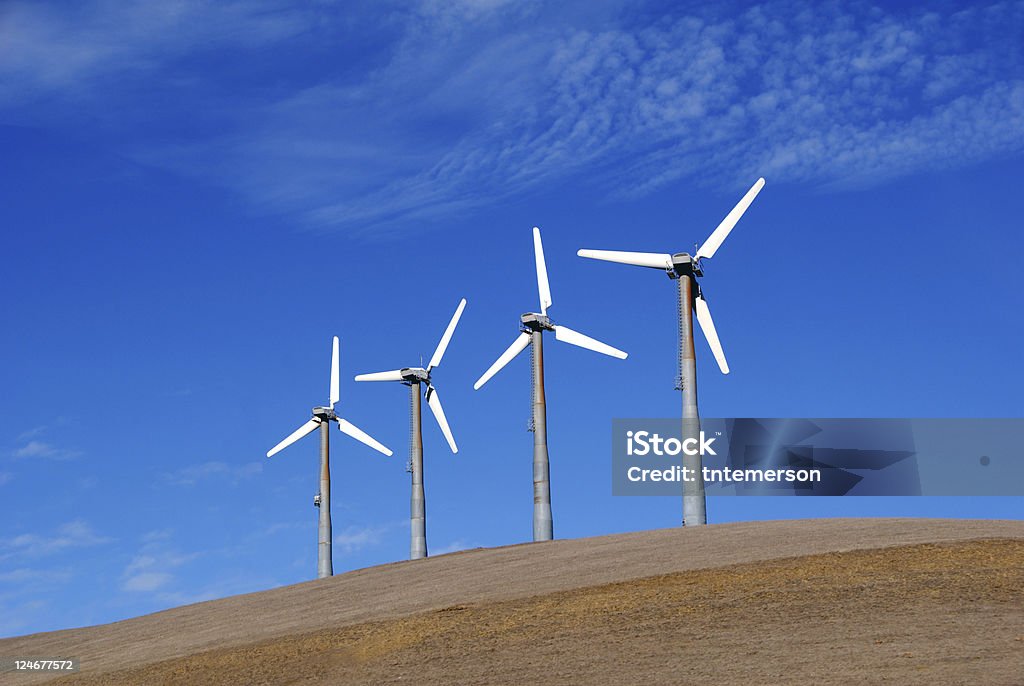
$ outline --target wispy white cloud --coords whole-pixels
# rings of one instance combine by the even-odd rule
[[[162,528],[160,529],[154,529],[147,532],[143,535],[142,539],[144,543],[153,543],[170,539],[173,534],[173,529],[169,528]]]
[[[163,478],[168,484],[176,486],[193,486],[201,482],[213,480],[224,482],[234,485],[245,479],[250,478],[262,472],[263,466],[262,462],[251,462],[243,464],[231,464],[220,461],[210,461],[201,464],[190,466],[174,472],[162,474]]]
[[[55,533],[50,535],[33,533],[27,533],[0,540],[0,559],[24,556],[30,557],[54,554],[68,549],[95,546],[112,542],[112,538],[100,535],[85,520],[77,519],[59,526]]]
[[[17,441],[21,443],[27,442],[43,434],[47,428],[45,425],[40,425],[27,430],[23,432],[17,437]]]
[[[124,580],[122,584],[123,590],[131,592],[153,592],[169,584],[174,578],[172,574],[166,572],[150,571],[142,571],[131,575]]]
[[[21,567],[8,571],[0,572],[0,584],[21,584],[46,585],[64,583],[72,578],[72,573],[66,569],[44,569]]]
[[[334,535],[333,540],[334,544],[342,554],[351,554],[369,547],[380,545],[392,531],[406,524],[396,522],[391,524],[351,526],[345,528],[341,533]]]
[[[179,57],[225,46],[254,47],[292,37],[310,27],[316,15],[289,3],[266,1],[251,2],[199,0],[171,0],[164,2],[89,0],[69,6],[32,2],[6,2],[0,9],[0,85],[0,101],[22,101],[54,93],[85,95],[98,81],[126,74],[149,74]]]
[[[197,560],[224,555],[224,550],[197,552],[183,552],[173,544],[174,530],[169,527],[147,531],[141,538],[142,543],[123,569],[120,576],[120,587],[125,593],[165,607],[207,600],[233,594],[265,589],[278,585],[274,580],[270,580],[248,573],[243,577],[233,576],[223,579],[219,570],[216,581],[202,582],[202,574],[188,573],[190,565]]]
[[[474,38],[448,29],[447,54],[463,60],[456,66],[435,55],[416,61],[439,42],[422,24],[412,27],[389,66],[357,86],[322,86],[276,104],[269,112],[288,111],[287,126],[266,115],[252,137],[242,134],[221,150],[227,159],[252,155],[270,139],[289,154],[285,165],[245,165],[262,171],[249,179],[253,189],[279,188],[273,170],[287,168],[290,187],[303,187],[271,200],[284,207],[299,208],[315,223],[346,226],[435,217],[572,179],[617,197],[638,198],[677,180],[742,185],[759,176],[818,184],[865,184],[921,170],[961,165],[1024,150],[1024,79],[1020,75],[1021,48],[1010,31],[997,28],[1022,24],[1024,4],[1005,3],[944,16],[920,10],[889,14],[865,7],[767,3],[734,18],[672,17],[599,30],[563,26],[540,31],[511,22],[498,30],[480,18],[472,19],[483,35]],[[436,137],[445,146],[418,145],[397,155],[387,146],[404,144],[401,134],[351,146],[341,132],[349,118],[340,115],[337,127],[306,127],[299,137],[288,132],[317,113],[347,111],[365,117],[370,103],[390,104],[400,88],[409,119],[450,116],[462,121]],[[353,152],[378,171],[348,182],[361,166]],[[416,128],[415,122],[391,118],[399,131]]]
[[[12,455],[16,458],[42,458],[59,460],[72,459],[81,454],[77,451],[61,448],[51,443],[39,440],[30,440],[22,446],[13,451]]]
[[[253,534],[253,538],[272,536],[282,532],[308,528],[309,524],[307,523],[289,522],[282,522],[273,524],[266,528]]]
[[[48,426],[38,426],[21,433],[15,442],[20,445],[10,453],[12,457],[20,459],[37,459],[66,460],[73,459],[81,455],[80,451],[59,446],[51,440],[43,440],[44,435],[48,432]]]
[[[99,534],[84,520],[74,520],[59,526],[54,533],[25,533],[0,539],[0,637],[22,633],[31,627],[40,626],[49,618],[55,616],[55,600],[62,591],[61,587],[71,582],[75,575],[75,568],[70,561],[81,561],[82,549],[111,543],[113,539]],[[75,555],[60,555],[74,550]],[[42,558],[46,558],[50,564],[43,563]],[[56,615],[61,614],[58,608]]]
[[[135,556],[125,568],[125,573],[129,575],[142,571],[147,571],[157,568],[173,568],[178,567],[197,558],[199,553],[190,553],[186,554],[167,550],[156,552],[150,550]]]
[[[68,568],[43,568],[32,566],[19,566],[0,571],[0,637],[9,636],[24,632],[48,612],[52,613],[51,604],[56,592],[73,578],[72,570]]]
[[[99,477],[92,475],[80,477],[77,482],[80,489],[83,490],[90,490],[96,487],[100,482]]]
[[[128,155],[233,189],[266,209],[295,214],[314,224],[347,228],[408,224],[570,182],[610,197],[639,198],[671,183],[726,184],[740,189],[757,177],[822,185],[860,185],[930,169],[953,167],[1024,151],[1024,50],[1019,39],[1024,2],[1012,0],[954,8],[924,6],[889,9],[858,3],[809,4],[784,0],[678,11],[623,2],[589,3],[584,7],[525,2],[429,0],[403,13],[367,10],[352,26],[339,22],[308,37],[317,50],[348,40],[376,18],[386,17],[394,31],[373,63],[357,73],[327,67],[293,89],[279,88],[218,113],[228,123],[209,136],[173,140],[158,146],[141,135],[130,139]],[[222,7],[197,1],[176,3],[173,13],[132,4],[126,37],[102,49],[104,21],[86,22],[82,37],[72,39],[68,20],[27,19],[22,5],[7,31],[34,36],[33,45],[61,45],[82,64],[75,77],[93,79],[139,60],[155,71],[170,54],[190,54],[227,23],[237,20],[253,41],[270,42],[321,23],[332,11],[319,5],[315,20],[281,9],[259,13],[229,2]],[[213,28],[189,29],[172,45],[162,38],[143,48],[152,27],[206,22]],[[14,63],[31,65],[33,52],[19,39],[8,50],[28,52]],[[36,81],[66,80],[65,67],[53,67]]]
[[[176,581],[174,570],[198,558],[200,553],[183,553],[167,546],[166,542],[170,536],[169,530],[158,530],[149,532],[142,537],[144,542],[139,551],[124,568],[121,577],[121,589],[127,592],[138,593],[151,593],[164,590]]]
[[[0,637],[13,636],[23,632],[35,622],[49,609],[50,602],[42,599],[26,600],[22,598],[13,602],[0,604]]]

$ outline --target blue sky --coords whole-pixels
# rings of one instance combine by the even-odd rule
[[[188,602],[307,580],[315,571],[317,441],[309,438],[269,461],[262,455],[327,399],[331,335],[342,338],[342,414],[397,451],[388,459],[334,432],[332,439],[336,571],[403,559],[408,551],[407,394],[398,384],[355,385],[355,373],[413,365],[429,356],[460,297],[469,303],[436,380],[461,451],[453,457],[429,417],[425,424],[428,535],[432,552],[529,540],[532,502],[528,356],[515,361],[477,393],[471,384],[515,336],[519,313],[537,308],[530,228],[542,228],[557,320],[630,352],[622,362],[548,340],[546,361],[555,536],[576,537],[676,525],[678,499],[610,497],[610,418],[675,414],[673,289],[658,273],[578,259],[578,247],[677,252],[702,241],[759,175],[768,185],[706,270],[704,284],[733,373],[723,378],[702,339],[697,342],[701,411],[707,416],[1022,416],[1021,279],[1024,149],[1024,3],[835,4],[600,2],[560,4],[491,1],[382,3],[93,2],[16,2],[0,4],[0,317],[0,636],[110,621]],[[1021,499],[856,498],[832,499],[732,498],[709,502],[711,521],[838,515],[1021,517]]]

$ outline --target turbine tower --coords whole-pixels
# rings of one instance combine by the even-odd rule
[[[453,453],[457,453],[458,449],[431,377],[432,370],[439,366],[466,305],[466,300],[462,298],[426,368],[419,367],[356,375],[355,381],[398,381],[410,387],[411,411],[411,437],[409,470],[412,474],[410,559],[418,559],[427,557],[425,513],[425,497],[423,481],[423,459],[421,425],[421,386],[425,384],[425,397],[432,412]]]
[[[334,408],[340,397],[339,368],[339,340],[336,335],[333,339],[329,404],[325,407],[313,407],[312,412],[313,417],[269,451],[267,457],[271,457],[310,433],[319,427],[320,431],[320,467],[319,492],[314,498],[314,505],[319,508],[318,547],[318,578],[333,576],[332,549],[332,526],[330,510],[331,498],[329,456],[329,426],[332,421],[337,423],[340,431],[388,456],[393,455],[392,451],[346,420],[335,413]]]
[[[699,436],[700,429],[696,389],[696,369],[692,325],[692,311],[696,309],[696,317],[722,373],[729,374],[729,368],[707,304],[697,279],[703,276],[701,258],[713,258],[718,249],[766,183],[760,177],[692,256],[686,253],[664,254],[580,249],[577,254],[581,257],[663,270],[678,283],[679,351],[679,373],[677,389],[682,391],[682,426],[684,438]],[[706,502],[702,471],[702,459],[699,454],[691,456],[683,454],[683,468],[696,478],[684,482],[683,505],[683,525],[689,526],[706,524]]]
[[[477,381],[473,386],[476,391],[528,346],[532,345],[532,418],[531,429],[534,433],[533,483],[534,487],[533,541],[544,541],[553,539],[546,423],[546,409],[544,385],[543,341],[542,334],[545,330],[554,331],[557,340],[622,359],[627,358],[627,353],[563,326],[553,324],[546,311],[552,304],[552,300],[541,239],[540,230],[534,226],[533,232],[536,270],[540,300],[540,313],[526,313],[521,316],[520,334],[508,348]]]

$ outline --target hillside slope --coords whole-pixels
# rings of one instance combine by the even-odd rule
[[[900,683],[1020,683],[1024,658],[1024,521],[848,519],[725,524],[478,550],[355,571],[329,579],[193,605],[107,625],[0,640],[2,655],[69,655],[81,658],[84,671],[57,683],[567,683],[684,683],[692,679],[716,683],[863,683],[874,672]],[[6,673],[0,683],[31,683],[40,679]]]

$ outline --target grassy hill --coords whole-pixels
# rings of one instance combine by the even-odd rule
[[[739,684],[954,683],[1022,684],[1024,671],[1024,521],[837,519],[726,524],[476,550],[354,571],[328,579],[192,605],[106,625],[0,640],[0,655],[62,655],[80,657],[83,671],[52,683],[89,684],[391,684],[665,683]],[[45,683],[48,677],[2,674],[0,684]]]

